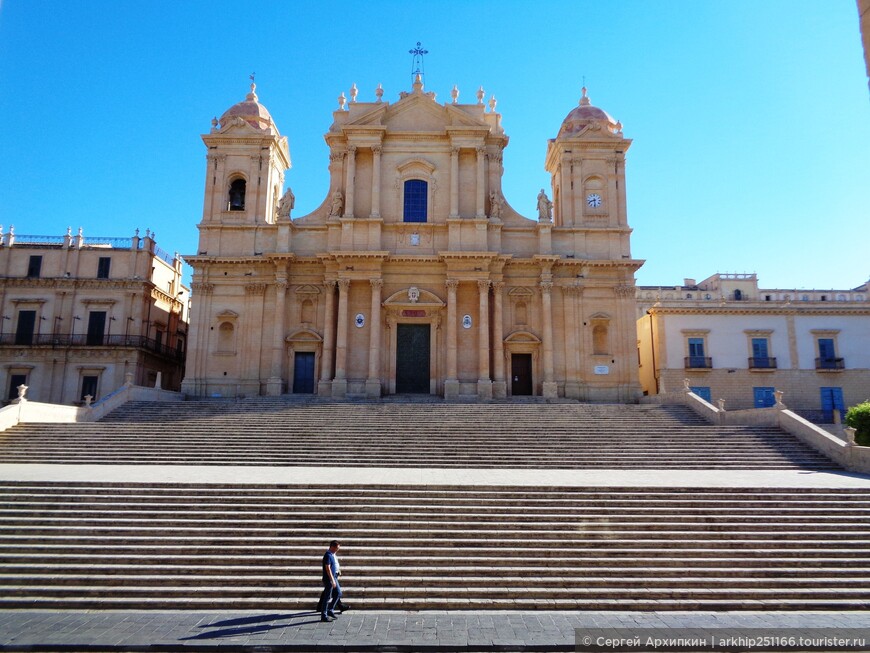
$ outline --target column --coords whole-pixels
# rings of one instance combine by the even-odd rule
[[[332,397],[343,398],[346,394],[347,387],[346,374],[348,323],[348,293],[351,283],[350,279],[339,279],[337,283],[339,288],[339,297],[337,317],[335,377],[332,386]]]
[[[502,398],[506,397],[505,365],[503,343],[503,306],[502,295],[505,284],[501,281],[493,282],[494,315],[493,334],[493,396],[497,398]]]
[[[459,218],[459,157],[460,147],[454,147],[451,149],[450,170],[450,218]]]
[[[492,382],[490,378],[490,370],[489,359],[490,355],[489,340],[489,280],[478,280],[479,294],[479,352],[478,399],[492,399]]]
[[[557,385],[554,379],[553,338],[552,311],[551,295],[552,285],[552,281],[542,281],[540,284],[542,295],[543,329],[543,357],[544,369],[543,396],[546,398],[556,398],[558,394],[557,389]]]
[[[369,320],[370,336],[368,377],[366,381],[366,396],[370,398],[376,398],[381,396],[380,364],[381,360],[381,291],[383,283],[382,279],[370,279],[371,291],[371,312]]]
[[[566,373],[565,394],[566,398],[580,399],[580,384],[578,362],[579,353],[577,341],[577,297],[581,291],[580,286],[572,285],[563,288],[563,300],[565,304],[565,321]]]
[[[279,277],[276,281],[275,311],[274,328],[272,348],[272,364],[270,377],[267,382],[267,396],[277,396],[283,393],[283,382],[282,378],[284,354],[285,312],[286,291],[288,286],[287,279]]]
[[[348,146],[347,151],[347,172],[346,179],[345,210],[344,217],[354,217],[354,190],[355,168],[355,160],[356,146]]]
[[[447,291],[447,298],[446,361],[446,377],[444,385],[445,399],[457,398],[459,394],[459,385],[457,371],[457,290],[459,283],[456,279],[448,279],[446,283]]]
[[[484,176],[485,170],[485,148],[481,147],[476,149],[477,157],[476,192],[476,218],[485,218],[485,180]]]
[[[381,157],[382,147],[379,145],[371,147],[373,155],[372,187],[371,192],[371,218],[380,218],[380,198],[381,176]]]
[[[318,387],[318,394],[324,396],[331,393],[332,369],[332,364],[335,345],[335,328],[334,295],[336,284],[335,280],[328,280],[324,282],[325,292],[325,317],[323,347],[321,358],[321,375]]]

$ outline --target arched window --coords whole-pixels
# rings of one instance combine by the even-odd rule
[[[231,183],[228,196],[228,211],[243,211],[245,208],[246,183],[244,179],[236,179]]]
[[[403,222],[427,222],[428,183],[425,180],[411,179],[404,182],[404,195]]]

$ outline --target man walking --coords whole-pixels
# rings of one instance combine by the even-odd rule
[[[342,592],[339,582],[339,565],[336,555],[340,547],[340,543],[336,540],[332,540],[322,559],[322,579],[324,587],[320,600],[321,622],[328,622],[333,621],[336,617],[334,610],[336,605],[340,600]]]

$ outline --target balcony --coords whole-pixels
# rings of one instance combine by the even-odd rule
[[[689,356],[684,358],[685,369],[712,369],[712,357],[696,356]]]
[[[170,359],[180,361],[184,361],[184,352],[168,346],[154,339],[138,335],[128,335],[118,334],[95,336],[84,333],[80,334],[23,334],[7,333],[0,335],[0,347],[40,347],[61,348],[128,347],[140,349],[163,356]]]
[[[748,360],[748,365],[750,370],[775,370],[777,367],[777,359],[774,357],[750,357]]]
[[[827,371],[836,371],[845,369],[844,358],[815,358],[815,364],[816,370]]]

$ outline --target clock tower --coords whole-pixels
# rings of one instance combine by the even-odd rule
[[[622,125],[601,109],[592,105],[584,86],[578,107],[572,110],[564,120],[557,137],[549,141],[545,167],[550,174],[554,201],[554,226],[604,228],[627,227],[625,180],[625,153],[632,142],[622,135]],[[625,249],[619,255],[629,255],[627,233],[624,242]]]

